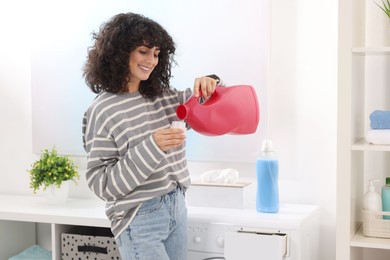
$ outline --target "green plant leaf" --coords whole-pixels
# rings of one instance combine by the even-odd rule
[[[386,2],[383,0],[382,1],[382,3],[383,7],[378,4],[379,3],[374,2],[381,10],[382,8],[382,10],[390,19],[390,1],[388,0],[386,0]]]
[[[39,160],[33,163],[33,164],[28,172],[30,175],[30,187],[35,194],[37,190],[42,189],[44,190],[51,185],[55,185],[60,188],[62,182],[68,180],[73,180],[76,184],[79,179],[79,174],[77,170],[77,166],[66,156],[62,156],[58,155],[57,151],[53,148],[50,152],[48,149],[43,150]]]

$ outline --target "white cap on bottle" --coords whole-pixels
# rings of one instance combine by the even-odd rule
[[[274,152],[274,150],[272,140],[264,140],[262,144],[262,152]]]

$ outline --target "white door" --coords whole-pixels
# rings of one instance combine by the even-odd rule
[[[225,235],[225,240],[224,255],[227,260],[283,260],[283,258],[286,254],[287,250],[287,234],[267,234],[251,232],[241,232],[235,231],[233,232],[227,232]]]

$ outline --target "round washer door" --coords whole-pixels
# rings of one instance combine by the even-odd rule
[[[225,259],[222,254],[209,253],[203,252],[192,251],[188,251],[187,256],[187,260],[223,260]]]

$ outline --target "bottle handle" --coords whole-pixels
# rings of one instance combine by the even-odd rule
[[[204,99],[202,93],[201,88],[199,91],[199,96],[196,98],[198,103],[202,105],[207,101],[209,100],[216,95],[217,95],[217,89],[221,88],[219,87],[221,86],[216,86],[216,88],[214,92],[206,99]]]

